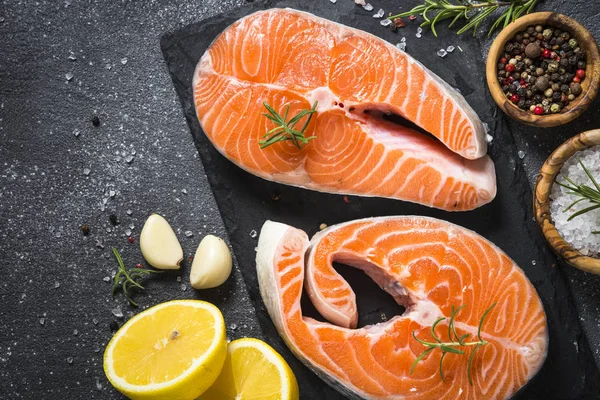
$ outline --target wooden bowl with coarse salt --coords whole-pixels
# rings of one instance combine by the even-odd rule
[[[489,89],[497,105],[510,117],[524,124],[540,127],[552,127],[566,124],[581,115],[590,105],[598,93],[600,82],[600,52],[594,38],[586,28],[576,21],[564,15],[551,12],[538,12],[521,17],[503,29],[494,41],[487,56],[486,69],[486,76]],[[581,83],[582,93],[579,95],[559,112],[554,114],[537,115],[527,110],[521,109],[508,98],[503,91],[497,75],[497,66],[506,45],[517,33],[523,31],[533,25],[539,25],[557,28],[570,33],[578,41],[579,45],[586,54],[586,66],[585,71],[586,77]]]
[[[536,182],[533,202],[536,221],[553,251],[571,265],[581,270],[600,275],[600,258],[593,257],[584,255],[563,239],[553,222],[550,210],[550,195],[553,185],[565,162],[578,152],[582,151],[600,144],[600,128],[581,133],[566,141],[551,154],[541,168]]]

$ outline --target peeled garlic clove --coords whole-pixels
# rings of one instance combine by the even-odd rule
[[[154,267],[160,269],[180,269],[179,265],[183,258],[183,251],[173,230],[167,221],[161,216],[157,214],[152,214],[146,221],[140,235],[140,246],[142,254],[148,263]]]
[[[212,235],[208,235],[203,238],[198,247],[192,265],[190,275],[190,285],[196,289],[205,289],[217,287],[225,282],[231,273],[232,267],[232,258],[228,247],[222,239]]]

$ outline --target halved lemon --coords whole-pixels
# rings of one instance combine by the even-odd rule
[[[299,400],[299,391],[297,381],[292,371],[284,359],[269,345],[259,340],[250,338],[242,338],[229,343],[227,351],[227,357],[221,373],[215,382],[198,400]]]
[[[189,400],[194,399],[204,392],[217,378],[225,361],[227,350],[225,326],[222,314],[217,307],[207,302],[195,300],[176,300],[157,305],[137,315],[124,324],[107,345],[104,355],[104,370],[111,384],[123,394],[133,399],[158,399]]]

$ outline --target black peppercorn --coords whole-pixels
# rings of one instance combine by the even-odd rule
[[[528,88],[525,93],[525,96],[529,99],[533,98],[534,94],[534,91],[533,90]]]
[[[560,62],[559,63],[561,67],[566,68],[569,64],[569,60],[566,58],[561,58]]]
[[[505,93],[507,93],[509,90],[509,86],[507,85],[503,85],[502,87],[502,91]]]
[[[516,42],[520,42],[523,40],[523,36],[522,33],[517,33],[514,38],[514,39]]]
[[[515,69],[520,72],[524,71],[525,69],[525,63],[523,61],[519,61],[515,66]]]
[[[577,56],[573,56],[568,59],[568,61],[570,66],[576,66],[578,62],[578,58]]]
[[[91,119],[92,124],[96,127],[100,126],[100,120],[98,116],[96,115],[94,115]]]
[[[578,61],[577,64],[577,68],[580,69],[585,69],[586,67],[586,62],[584,61]]]
[[[556,44],[560,46],[562,46],[565,42],[565,41],[562,37],[558,37],[556,40]]]
[[[528,27],[526,31],[529,35],[533,35],[535,32],[535,27],[531,26],[529,27]]]
[[[81,227],[82,232],[84,236],[85,236],[89,235],[90,229],[89,225],[85,224],[84,223]]]
[[[518,107],[522,109],[526,109],[525,101],[524,99],[520,99],[517,105],[518,105]]]
[[[566,72],[564,76],[565,76],[566,82],[571,82],[575,76],[575,74],[571,72]]]
[[[558,102],[560,101],[562,97],[562,93],[560,92],[556,92],[552,94],[552,99],[554,102]]]
[[[554,37],[550,40],[549,44],[552,46],[556,45],[557,43],[556,37]]]
[[[115,214],[111,214],[110,216],[109,214],[109,220],[112,225],[118,225],[119,223],[117,216]]]
[[[497,66],[497,69],[500,71],[504,70],[505,66],[505,64],[501,63],[500,62]]]
[[[568,93],[570,89],[568,85],[565,84],[561,85],[561,89],[560,87],[561,92],[566,93]]]
[[[112,320],[109,324],[109,328],[111,332],[116,332],[119,328],[119,324],[114,320]]]
[[[534,101],[535,103],[539,103],[542,102],[543,98],[542,95],[538,94],[537,93],[534,97]]]
[[[526,108],[529,108],[534,104],[532,100],[529,99],[525,101]]]
[[[561,83],[566,83],[567,81],[565,77],[565,75],[560,75],[559,80],[560,83],[563,84]]]
[[[554,82],[557,82],[559,80],[559,76],[561,76],[557,73],[552,73],[550,77],[550,80]]]

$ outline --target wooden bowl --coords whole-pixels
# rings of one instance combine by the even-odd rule
[[[571,265],[584,271],[596,274],[600,274],[600,258],[585,256],[575,249],[560,236],[552,221],[549,208],[549,197],[551,189],[556,177],[567,160],[577,152],[594,146],[600,144],[600,129],[597,129],[584,132],[569,139],[556,149],[550,156],[543,165],[537,178],[533,201],[536,220],[550,246],[551,246],[555,253],[561,257]]]
[[[568,123],[583,113],[593,101],[599,91],[600,73],[600,55],[597,43],[587,29],[573,19],[561,14],[549,12],[540,12],[527,15],[518,19],[503,29],[493,43],[488,54],[486,66],[487,83],[494,100],[503,111],[512,118],[526,124],[541,127],[553,127]],[[497,78],[497,65],[507,42],[514,37],[517,32],[525,30],[529,25],[539,25],[555,27],[568,32],[577,39],[581,47],[586,53],[586,77],[581,83],[583,92],[559,113],[543,115],[536,115],[527,110],[522,110],[508,99],[502,90]]]

